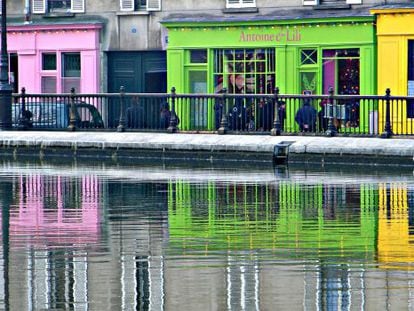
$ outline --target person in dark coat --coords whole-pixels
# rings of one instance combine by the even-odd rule
[[[162,129],[166,129],[169,127],[171,116],[171,112],[169,108],[169,103],[167,102],[163,103],[162,104],[160,110],[160,128]]]
[[[321,108],[321,109],[318,113],[319,127],[319,131],[326,131],[328,127],[328,118],[326,117],[325,116],[327,108],[328,102],[327,98],[323,99],[322,100],[319,104]]]
[[[229,115],[229,129],[232,130],[238,131],[242,130],[246,130],[246,109],[243,104],[242,100],[236,99],[234,105],[233,103],[233,107],[230,108]]]
[[[213,109],[214,109],[215,123],[215,129],[217,130],[220,128],[222,116],[223,109],[223,105],[221,99],[216,99]]]
[[[144,119],[145,119],[143,107],[139,104],[139,102],[137,98],[135,98],[132,104],[126,111],[126,117],[127,127],[130,128],[143,128],[145,127],[145,123]]]
[[[284,129],[284,124],[286,117],[286,102],[281,100],[279,101],[278,102],[278,112],[279,116],[280,128],[283,132]]]
[[[312,106],[311,107],[311,103],[309,99],[305,99],[304,102],[303,106],[297,111],[295,118],[295,120],[298,124],[301,132],[314,132],[316,129],[316,125],[317,113],[316,109]]]

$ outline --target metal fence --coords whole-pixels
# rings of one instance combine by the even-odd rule
[[[293,95],[279,94],[277,87],[274,94],[228,94],[224,92],[220,94],[176,94],[174,87],[170,93],[127,93],[121,88],[120,93],[102,94],[76,94],[74,90],[69,94],[26,94],[23,88],[21,94],[13,94],[12,121],[14,129],[74,130],[127,131],[163,131],[173,133],[178,131],[193,132],[209,132],[221,134],[232,133],[243,134],[300,135],[312,135],[375,136],[390,137],[394,135],[414,135],[414,97],[401,97],[391,96],[389,90],[382,96],[344,95],[334,95],[331,90],[330,95]]]

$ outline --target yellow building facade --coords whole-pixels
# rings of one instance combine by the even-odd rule
[[[414,8],[388,8],[386,9],[377,9],[371,10],[371,13],[376,15],[377,31],[377,40],[378,58],[377,75],[378,79],[377,83],[379,95],[384,95],[387,88],[390,88],[392,96],[414,96],[414,27],[410,27],[414,22]],[[405,101],[393,101],[391,107],[391,120],[394,134],[405,134],[412,133],[414,126],[414,109],[413,104]],[[385,105],[380,105],[379,110],[380,120],[384,120],[383,116],[385,113]],[[380,128],[383,128],[383,124],[379,124]]]

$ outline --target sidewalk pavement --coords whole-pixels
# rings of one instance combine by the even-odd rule
[[[78,131],[72,132],[38,131],[0,131],[1,156],[30,156],[35,157],[58,156],[98,158],[102,157],[117,158],[158,158],[174,160],[216,160],[257,162],[269,162],[277,160],[279,164],[290,163],[326,164],[371,165],[414,166],[414,140],[407,138],[391,138],[387,139],[377,138],[301,136],[240,135],[196,134],[177,133],[173,134],[166,133],[116,132],[84,132]]]

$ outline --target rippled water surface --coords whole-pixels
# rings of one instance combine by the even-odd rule
[[[353,172],[284,168],[190,168],[147,166],[98,166],[74,163],[64,165],[0,162],[0,200],[2,217],[0,276],[0,309],[17,310],[384,310],[414,309],[414,172]]]

